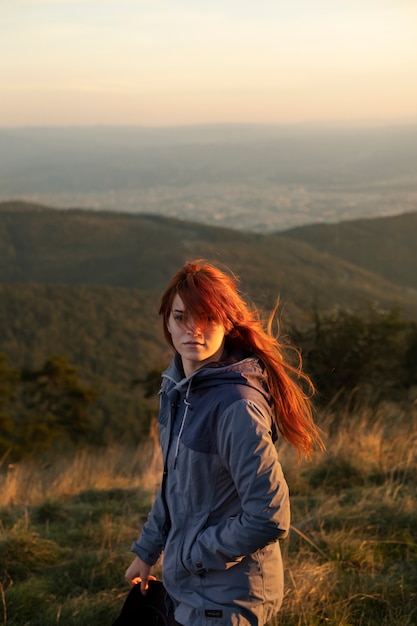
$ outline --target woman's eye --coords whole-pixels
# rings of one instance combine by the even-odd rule
[[[183,320],[183,315],[181,314],[174,314],[174,319],[178,322],[182,322]]]

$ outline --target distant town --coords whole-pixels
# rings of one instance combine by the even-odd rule
[[[0,201],[23,200],[58,208],[85,208],[97,210],[155,214],[260,233],[287,230],[301,225],[394,215],[417,210],[417,127],[353,128],[215,126],[171,129],[113,128],[44,129],[40,128],[0,129]]]

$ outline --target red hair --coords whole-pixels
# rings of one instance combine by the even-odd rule
[[[223,325],[228,341],[233,345],[258,356],[266,368],[268,379],[268,387],[273,399],[275,421],[283,437],[300,452],[309,457],[314,447],[324,448],[319,429],[314,423],[311,398],[314,388],[312,381],[302,370],[301,354],[292,346],[281,344],[272,333],[272,323],[277,311],[276,306],[267,323],[263,323],[256,310],[251,310],[239,293],[236,280],[216,267],[204,261],[198,260],[187,263],[174,275],[162,297],[159,312],[163,317],[164,334],[169,344],[173,346],[171,336],[167,328],[174,298],[178,294],[186,308],[187,315],[203,324],[211,320]],[[284,353],[288,348],[297,354],[298,364],[294,366],[284,358]]]

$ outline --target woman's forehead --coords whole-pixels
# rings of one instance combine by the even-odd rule
[[[172,305],[172,310],[176,310],[184,312],[186,307],[181,297],[177,294],[176,294],[173,300]]]
[[[188,303],[177,293],[174,297],[172,303],[171,308],[171,312],[180,312],[186,315],[190,315],[199,319],[204,319],[209,316],[213,315],[212,307],[210,302],[205,302],[203,299],[195,301],[192,301]],[[185,299],[186,301],[186,293],[185,295]]]

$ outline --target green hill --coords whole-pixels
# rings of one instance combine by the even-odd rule
[[[142,379],[150,370],[166,364],[170,356],[163,339],[157,314],[158,300],[172,273],[188,259],[203,257],[229,267],[240,277],[242,290],[261,308],[270,308],[279,294],[281,300],[284,320],[303,325],[314,303],[323,311],[339,307],[352,310],[372,304],[387,309],[397,304],[407,317],[417,320],[417,291],[405,281],[390,282],[389,263],[381,264],[377,272],[343,257],[343,246],[338,256],[308,237],[306,227],[304,240],[296,239],[294,233],[267,235],[253,234],[161,217],[76,210],[58,210],[21,203],[0,204],[0,352],[4,352],[14,367],[38,367],[51,355],[62,354],[77,368],[82,378],[99,390],[99,398],[96,413],[97,432],[111,432],[134,437],[148,408],[139,387],[132,387],[132,380]],[[389,219],[376,220],[374,232],[369,228],[368,245],[369,257],[374,257],[380,248],[380,240],[388,237],[392,228]],[[399,259],[404,250],[404,243],[399,236],[391,238],[390,258]],[[408,263],[416,263],[416,252],[408,245]],[[349,224],[330,227],[330,233],[335,231]],[[408,238],[410,228],[404,226],[404,233]]]
[[[155,294],[134,289],[100,286],[65,286],[34,284],[4,285],[0,286],[0,353],[7,354],[9,364],[15,367],[39,368],[51,356],[62,355],[77,368],[80,378],[98,391],[98,399],[93,411],[94,427],[97,437],[106,436],[110,433],[124,439],[138,435],[141,431],[141,421],[146,418],[150,403],[145,400],[140,387],[132,385],[133,381],[143,379],[152,368],[159,367],[168,362],[169,354],[165,344],[156,311],[157,305]]]
[[[0,283],[10,284],[35,283],[54,285],[100,285],[162,291],[173,272],[187,259],[202,257],[225,264],[241,277],[243,290],[258,303],[270,305],[279,293],[292,315],[301,316],[315,299],[325,308],[337,306],[352,307],[372,302],[385,307],[397,302],[411,317],[417,317],[417,294],[410,294],[401,284],[390,284],[389,261],[373,270],[327,249],[324,244],[317,250],[314,239],[296,240],[292,234],[268,235],[254,234],[161,217],[76,210],[55,210],[17,203],[4,203],[0,208]],[[381,228],[368,241],[369,257],[373,257],[380,248]],[[389,252],[390,259],[397,259],[404,249],[402,240],[398,237],[391,245]],[[408,256],[414,253],[413,264],[417,263],[415,250],[408,246]],[[385,237],[389,236],[390,226],[387,222]],[[374,220],[384,225],[385,220]]]
[[[381,276],[397,285],[402,285],[417,289],[417,253],[416,249],[417,229],[417,211],[400,215],[375,219],[367,219],[344,222],[336,224],[318,224],[296,228],[286,231],[283,235],[298,241],[303,241],[311,245],[316,249],[327,253]]]

